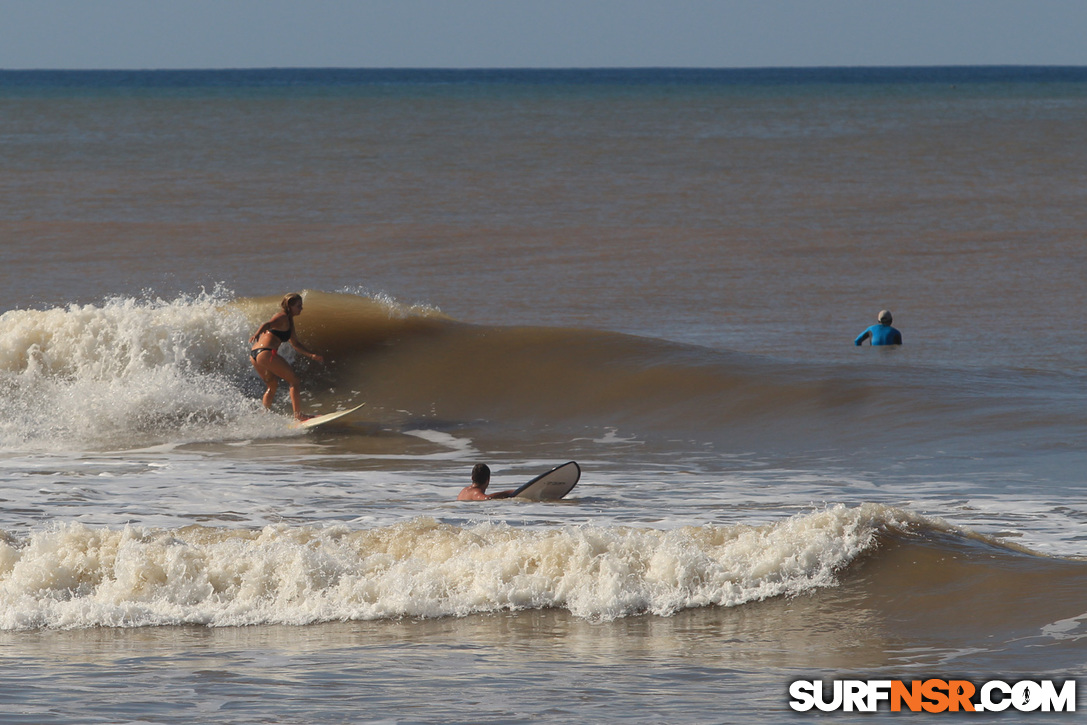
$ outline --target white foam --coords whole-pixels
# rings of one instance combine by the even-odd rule
[[[251,324],[244,314],[226,304],[224,293],[218,292],[172,300],[117,298],[95,305],[75,305],[44,310],[12,310],[0,315],[0,389],[5,397],[5,415],[0,422],[0,445],[7,449],[56,449],[68,446],[132,447],[182,441],[210,440],[280,434],[283,426],[260,415],[259,402],[243,392],[242,376],[248,372],[243,355]]]
[[[339,290],[339,294],[353,295],[365,299],[382,307],[391,319],[405,319],[411,317],[429,317],[442,315],[441,309],[434,305],[422,303],[405,303],[398,300],[386,292],[372,290],[366,286],[358,285],[354,286],[345,286]]]
[[[416,437],[443,447],[448,450],[425,456],[412,456],[412,458],[441,459],[457,459],[478,453],[475,448],[473,442],[470,438],[457,437],[445,432],[426,429],[413,429],[402,431],[406,435]]]
[[[75,522],[0,542],[0,629],[159,625],[190,623],[224,626],[388,618],[460,616],[476,612],[560,607],[587,619],[608,620],[643,612],[665,615],[690,607],[728,606],[835,585],[835,573],[871,545],[878,529],[909,517],[907,513],[875,505],[836,507],[763,526],[702,526],[663,531],[644,528],[589,525],[528,529],[493,522],[458,527],[425,517],[376,528],[268,526],[258,531],[191,526],[179,529],[93,528]]]
[[[1057,621],[1044,626],[1041,631],[1042,635],[1057,640],[1064,640],[1077,641],[1087,639],[1087,612],[1082,615]]]

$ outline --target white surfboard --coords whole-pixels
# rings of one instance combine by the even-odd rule
[[[290,426],[295,429],[306,429],[318,427],[336,421],[341,420],[347,416],[359,410],[365,403],[359,405],[349,409],[337,411],[330,413],[319,415],[304,421],[294,421]]]
[[[539,501],[559,500],[569,493],[578,482],[581,472],[579,465],[575,461],[570,461],[534,478],[514,491],[511,497]]]

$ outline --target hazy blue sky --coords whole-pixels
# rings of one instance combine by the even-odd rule
[[[1087,65],[1087,0],[296,0],[0,0],[0,68],[451,67],[611,67],[682,66],[715,67],[1003,64]]]

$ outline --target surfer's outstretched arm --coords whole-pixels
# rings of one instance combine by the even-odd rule
[[[295,350],[316,362],[324,363],[324,357],[310,350],[299,341],[293,334],[289,341],[291,345]]]

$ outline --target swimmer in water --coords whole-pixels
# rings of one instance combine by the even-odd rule
[[[486,490],[489,484],[491,472],[487,465],[480,463],[473,467],[471,475],[472,484],[462,489],[457,497],[457,501],[478,501],[507,498],[511,497],[515,491],[514,489],[504,491],[493,494],[487,494]]]
[[[866,339],[871,338],[871,346],[894,345],[902,345],[902,337],[900,331],[891,326],[892,318],[891,312],[887,310],[881,310],[877,318],[879,324],[871,326],[861,333],[855,340],[855,345],[860,347]]]

